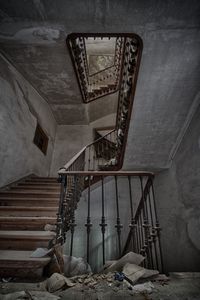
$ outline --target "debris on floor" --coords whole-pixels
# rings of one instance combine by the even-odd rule
[[[46,284],[46,289],[51,293],[53,293],[61,289],[67,288],[71,287],[75,285],[70,279],[58,273],[54,273],[51,277],[47,279]]]
[[[154,288],[154,285],[149,281],[150,282],[141,283],[143,284],[138,284],[133,286],[132,289],[135,293],[144,293],[151,294]]]
[[[135,264],[128,263],[124,266],[123,271],[123,272],[132,282],[133,283],[137,282],[140,278],[148,278],[153,277],[158,275],[160,273],[156,270],[154,270],[146,269]]]
[[[4,295],[0,295],[0,300],[29,300],[27,299],[34,300],[59,300],[60,298],[59,296],[51,294],[47,292],[41,291],[22,291],[18,292],[11,293]]]
[[[116,261],[112,262],[113,261],[110,261],[111,265],[108,265],[108,261],[106,264],[104,268],[104,272],[121,271],[123,271],[122,270],[126,263],[132,263],[130,264],[140,265],[145,258],[141,255],[133,252],[130,252],[128,253]]]
[[[165,283],[168,279],[165,275],[161,274],[156,270],[150,270],[139,266],[145,258],[142,255],[130,252],[116,261],[110,261],[106,263],[102,272],[97,274],[93,274],[89,265],[85,262],[83,258],[79,258],[63,255],[61,250],[58,248],[49,253],[54,256],[52,257],[59,267],[57,272],[53,272],[46,280],[38,284],[38,294],[31,290],[26,290],[22,292],[14,295],[8,294],[2,298],[0,294],[0,300],[25,299],[54,299],[56,300],[69,290],[77,290],[90,291],[96,293],[100,293],[104,290],[108,292],[121,293],[122,291],[131,295],[144,294],[148,294],[152,293],[154,289],[154,285],[151,281],[158,279],[158,282]],[[39,249],[32,255],[49,255],[48,251],[43,249]],[[32,295],[28,298],[22,298],[28,294]],[[56,298],[49,297],[49,295],[55,296]],[[54,268],[53,264],[51,272]],[[21,298],[16,298],[15,296],[19,297]]]
[[[92,272],[91,269],[91,268],[88,263],[85,262],[83,258],[78,258],[71,256],[63,255],[64,263],[64,275],[68,277],[76,276],[77,275],[88,274]]]

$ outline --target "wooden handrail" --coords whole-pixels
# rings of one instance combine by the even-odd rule
[[[76,154],[71,158],[69,162],[68,162],[62,167],[60,169],[58,173],[58,174],[62,174],[61,172],[62,170],[67,171],[72,165],[80,156],[84,151],[92,145],[93,145],[98,142],[104,139],[110,134],[116,130],[114,129],[108,132],[108,133],[101,137],[89,144],[84,147]]]
[[[77,171],[69,171],[61,169],[58,173],[60,175],[74,175],[87,176],[91,175],[92,176],[131,176],[136,177],[141,176],[145,176],[153,178],[154,177],[154,173],[153,172],[143,171]]]
[[[114,129],[112,130],[103,136],[99,138],[93,142],[87,145],[86,148],[87,148],[92,145],[93,145],[103,139],[104,139],[110,134],[116,130]]]
[[[91,74],[89,74],[89,78],[90,77],[96,76],[96,75],[108,70],[116,66],[114,64],[101,70]]]
[[[61,173],[60,172],[60,171],[65,170],[65,171],[68,170],[68,169],[79,157],[86,149],[88,147],[86,146],[84,147],[74,156],[73,157],[72,159],[59,170],[58,174],[63,174]]]

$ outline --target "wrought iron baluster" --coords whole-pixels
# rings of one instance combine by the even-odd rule
[[[74,236],[75,228],[77,224],[75,222],[75,208],[77,196],[77,175],[74,175],[74,190],[73,195],[72,212],[71,221],[69,225],[70,225],[71,234],[70,249],[70,256],[74,255],[73,254],[73,246]]]
[[[143,225],[143,223],[141,211],[140,211],[138,219],[138,223],[140,236],[140,244],[141,242],[140,246],[141,244],[140,248],[140,252],[144,257],[145,255],[144,240]]]
[[[90,215],[90,190],[91,180],[89,175],[88,180],[88,206],[87,219],[87,223],[85,225],[87,229],[87,261],[89,264],[89,260],[90,246],[90,233],[92,225]]]
[[[116,228],[118,237],[118,244],[119,258],[121,255],[121,229],[123,226],[120,221],[119,206],[119,202],[118,189],[117,176],[115,176],[115,184],[116,198],[116,202],[117,216],[115,228]]]
[[[130,207],[131,217],[131,221],[129,225],[131,232],[131,237],[133,246],[133,250],[136,251],[136,240],[135,236],[136,232],[136,224],[133,213],[133,204],[132,191],[131,180],[131,176],[128,176],[129,189],[129,193]]]
[[[153,251],[152,246],[153,240],[151,234],[153,225],[152,224],[153,220],[152,217],[152,213],[150,197],[149,183],[148,186],[147,197],[146,201],[147,211],[149,218],[148,216],[149,224],[149,232],[148,241],[150,257],[150,268],[153,269],[154,267]],[[148,180],[149,182],[149,179]]]
[[[91,146],[89,146],[88,153],[89,158],[88,159],[88,170],[90,170],[91,156]]]
[[[93,170],[95,170],[95,150],[94,145],[92,145],[93,155]]]
[[[158,219],[157,210],[155,200],[155,196],[153,184],[153,180],[151,178],[151,186],[153,199],[154,207],[156,222],[156,226],[155,228],[158,240],[158,244],[160,259],[161,270],[164,274],[164,269],[163,258],[161,245],[160,234],[160,230],[161,230]]]
[[[143,179],[140,175],[140,181],[142,197],[142,204],[143,220],[143,224],[142,224],[144,232],[144,247],[145,255],[147,258],[146,264],[148,264],[150,259],[149,249],[148,245],[149,231],[149,226],[147,218],[146,204],[144,192],[143,181]]]
[[[102,204],[102,214],[101,223],[99,224],[101,228],[102,236],[102,252],[103,262],[103,266],[105,263],[105,229],[107,225],[105,219],[104,204],[105,204],[104,201],[105,201],[104,194],[104,177],[102,176]]]
[[[153,254],[152,243],[155,248],[155,238],[153,234],[154,226],[154,222],[152,209],[152,205],[151,201],[152,203],[150,192],[150,188],[149,186],[148,195],[148,200],[149,206],[150,218],[151,226],[150,235],[150,239],[149,243],[151,244],[151,248],[152,254],[151,252],[152,258],[152,268],[154,268],[158,269],[158,263],[157,261],[155,266],[154,262],[154,256]],[[156,257],[157,259],[157,255],[155,255]],[[153,250],[156,251],[156,249]]]

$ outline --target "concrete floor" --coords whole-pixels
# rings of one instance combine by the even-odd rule
[[[130,290],[128,289],[126,285],[122,283],[117,287],[117,283],[115,283],[110,286],[105,282],[101,282],[93,288],[85,286],[78,285],[72,288],[67,289],[63,291],[52,294],[47,293],[43,290],[40,294],[35,294],[30,291],[41,291],[41,285],[38,283],[0,283],[0,300],[28,299],[27,298],[19,295],[16,297],[8,297],[7,293],[13,293],[19,291],[28,291],[32,294],[32,298],[29,299],[51,299],[52,295],[58,296],[62,299],[71,300],[120,300],[124,299],[131,300],[133,299],[138,300],[200,300],[200,278],[187,279],[183,279],[171,278],[168,284],[163,285],[157,282],[153,282],[154,288],[152,294],[135,294]]]

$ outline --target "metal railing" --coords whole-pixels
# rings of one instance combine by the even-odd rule
[[[91,232],[92,230],[96,236],[101,230],[102,263],[104,266],[106,260],[111,258],[106,256],[106,240],[107,228],[112,226],[117,238],[118,257],[120,257],[128,251],[132,251],[139,253],[145,257],[143,266],[161,271],[163,271],[163,264],[161,247],[160,242],[160,228],[156,208],[155,198],[153,188],[153,182],[154,174],[150,172],[109,171],[66,171],[62,169],[58,172],[61,179],[61,190],[64,191],[66,187],[67,178],[72,178],[74,190],[73,197],[71,197],[71,217],[68,223],[66,231],[70,232],[69,253],[72,257],[74,253],[74,245],[80,237],[76,235],[81,228],[77,226],[75,215],[75,211],[77,206],[77,202],[76,195],[80,197],[82,190],[87,196],[87,215],[85,220],[82,220],[82,226],[86,228],[86,243],[85,245],[87,262],[89,263],[91,250],[93,246],[90,239]],[[106,195],[105,188],[107,176],[111,180],[113,180],[114,192],[112,196],[114,200],[115,209],[109,212],[108,207],[105,211],[105,203],[111,200],[109,194],[109,200]],[[93,226],[93,211],[91,208],[91,200],[93,203],[95,198],[95,205],[101,206],[101,212],[99,212],[99,226]],[[126,191],[125,203],[119,195],[119,189],[121,188],[120,179],[122,178],[127,181],[122,183],[129,187]],[[99,192],[102,196],[97,199],[91,190],[91,186],[94,181],[98,183]],[[123,205],[129,206],[130,215],[126,216],[126,220],[121,218],[121,209]],[[116,224],[110,224],[109,213],[112,215],[115,214]],[[124,240],[123,236],[129,231],[126,242],[123,248]],[[65,202],[65,197],[63,192],[61,197],[63,202]]]
[[[76,208],[80,198],[81,193],[85,187],[85,181],[75,178],[72,176],[65,177],[61,176],[62,172],[85,171],[91,171],[106,170],[111,169],[116,167],[117,165],[116,157],[118,156],[118,150],[116,142],[116,130],[114,129],[102,137],[98,139],[94,142],[86,146],[73,157],[65,166],[60,169],[59,174],[59,181],[61,185],[59,207],[57,218],[57,242],[59,241],[63,242],[65,239],[65,232],[70,229],[74,231],[74,208]]]
[[[163,261],[161,245],[160,238],[160,233],[161,229],[160,227],[157,213],[155,197],[153,183],[153,176],[149,176],[145,184],[142,176],[139,177],[140,182],[141,194],[141,198],[136,210],[134,213],[133,206],[133,201],[131,185],[131,179],[129,175],[128,179],[129,183],[130,201],[131,220],[129,225],[130,229],[127,239],[126,243],[123,250],[122,255],[124,255],[129,251],[133,251],[147,257],[143,264],[147,268],[161,270],[159,271],[163,272]]]
[[[114,56],[114,61],[113,65],[93,74],[89,75],[89,70],[85,42],[88,37],[96,39],[94,35],[86,34],[70,34],[67,39],[67,43],[70,53],[79,85],[82,96],[84,102],[89,102],[106,95],[117,91],[119,86],[121,65],[122,64],[123,52],[124,38],[120,36],[115,36],[116,40]],[[100,34],[101,39],[107,38],[109,37]]]

